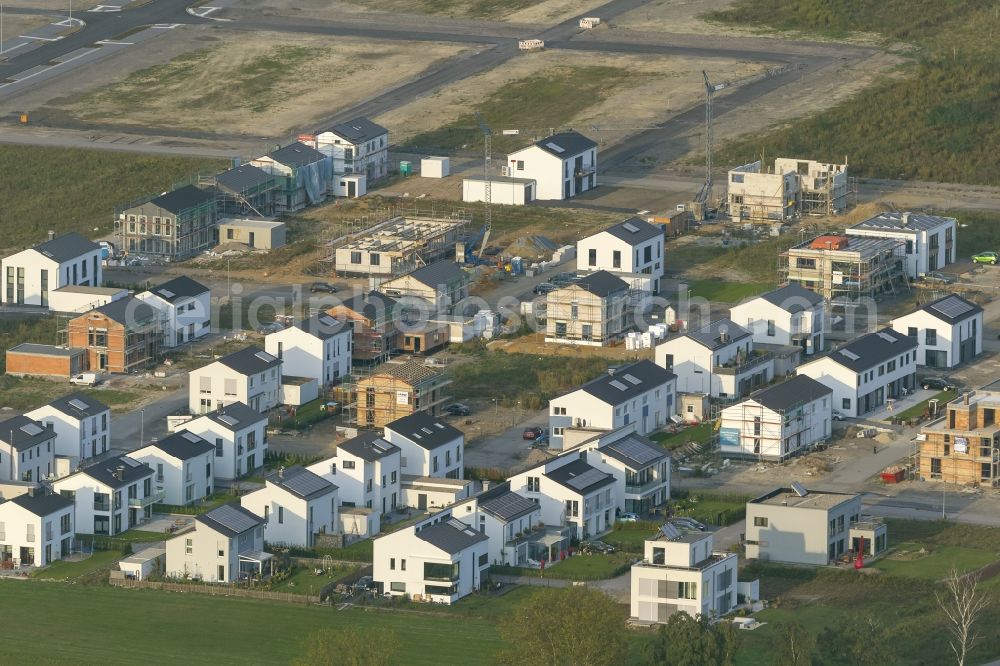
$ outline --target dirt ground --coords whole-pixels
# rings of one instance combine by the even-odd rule
[[[582,357],[593,356],[618,359],[625,361],[635,361],[645,359],[653,360],[653,350],[627,350],[623,344],[612,347],[591,347],[562,344],[545,344],[543,332],[519,337],[509,341],[498,341],[490,345],[491,349],[504,351],[508,353],[519,353],[540,355]]]
[[[660,122],[698,102],[704,90],[700,72],[704,65],[697,59],[664,57],[655,58],[625,55],[599,54],[561,50],[553,50],[521,55],[501,67],[444,87],[425,97],[415,100],[374,119],[393,130],[394,141],[403,141],[417,134],[443,126],[472,111],[476,103],[515,81],[561,68],[592,66],[596,65],[621,68],[640,75],[614,87],[602,103],[568,119],[567,123],[595,137],[602,146],[611,145],[653,123]],[[764,69],[762,65],[750,62],[727,61],[715,65],[732,77],[746,76]]]
[[[339,108],[348,106],[435,67],[439,60],[459,54],[463,48],[452,44],[420,44],[421,58],[413,58],[414,45],[403,42],[382,42],[343,38],[332,40],[321,36],[262,33],[251,35],[227,34],[210,46],[182,55],[160,67],[136,72],[123,81],[63,103],[61,108],[77,119],[92,123],[171,128],[275,137],[304,127]]]
[[[261,4],[263,9],[283,14],[294,12],[321,18],[332,16],[338,13],[356,14],[369,13],[422,14],[444,16],[455,18],[475,18],[490,21],[530,24],[549,24],[556,23],[603,4],[602,0],[534,0],[529,6],[519,9],[502,8],[502,3],[496,2],[496,9],[484,15],[476,10],[476,3],[466,2],[436,2],[432,0],[349,0],[342,2],[334,0],[297,0],[292,7],[283,7],[283,2]],[[251,0],[252,7],[258,0]]]

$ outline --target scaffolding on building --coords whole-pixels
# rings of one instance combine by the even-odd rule
[[[77,336],[71,336],[71,323],[94,311],[97,307],[75,313],[54,313],[53,317],[56,330],[57,346],[87,349],[88,369],[92,371],[103,371],[128,373],[148,367],[160,361],[163,347],[163,335],[167,321],[166,314],[152,307],[154,313],[152,318],[143,322],[134,322],[139,325],[136,329],[129,325],[123,325],[124,340],[119,333],[112,334],[109,329],[93,329],[81,326]],[[123,364],[120,368],[112,369],[109,353],[117,353],[118,349],[123,356]],[[104,367],[94,367],[90,360],[92,355],[104,359]]]
[[[805,412],[803,403],[788,409],[774,409],[746,400],[739,404],[740,412],[738,420],[739,429],[738,440],[739,452],[725,451],[725,457],[763,462],[782,462],[809,449],[816,442],[808,442],[806,447],[802,447],[802,435],[811,431],[816,425],[814,412]],[[777,455],[767,453],[768,449],[777,451]],[[732,420],[723,418],[722,422],[732,422]],[[770,415],[777,414],[776,420]]]
[[[341,404],[341,416],[343,423],[362,428],[378,428],[417,411],[429,411],[451,400],[451,396],[439,390],[451,384],[451,380],[436,372],[428,371],[434,375],[416,382],[385,372],[386,364],[376,366],[362,366],[357,368],[340,384],[332,389],[331,397]],[[434,398],[430,397],[435,390],[440,392]]]
[[[846,186],[842,192],[835,192],[835,179],[827,175],[821,187],[809,189],[803,188],[800,193],[800,211],[802,215],[817,216],[834,216],[857,206],[858,200],[858,182],[857,177],[846,177]]]

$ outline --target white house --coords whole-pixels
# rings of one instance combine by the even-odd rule
[[[71,285],[76,286],[101,287],[102,281],[101,246],[74,232],[56,238],[53,232],[49,232],[49,239],[45,242],[2,259],[0,274],[2,285],[3,303],[49,307],[49,298],[52,291]]]
[[[632,218],[577,241],[577,271],[590,273],[601,270],[605,270],[626,280],[633,288],[655,293],[659,292],[661,280],[664,274],[664,244],[665,236],[662,228],[636,217]]]
[[[320,386],[326,387],[351,374],[352,344],[353,325],[321,313],[303,321],[297,321],[290,327],[265,335],[265,351],[282,361],[282,373],[286,375],[315,378]]]
[[[597,187],[597,143],[574,131],[556,133],[522,149],[509,154],[507,164],[510,177],[535,180],[534,198],[538,200],[565,200]]]
[[[737,606],[737,555],[729,552],[714,552],[712,533],[681,533],[668,525],[654,537],[645,541],[643,560],[633,565],[630,572],[631,592],[631,617],[639,622],[665,623],[672,614],[686,611],[691,617],[717,618],[730,612]]]
[[[212,494],[213,488],[215,454],[216,446],[199,436],[184,429],[133,451],[128,455],[133,459],[145,463],[155,471],[155,487],[157,493],[163,493],[163,503],[178,506],[187,505]]]
[[[377,591],[394,596],[409,595],[412,600],[451,604],[479,589],[486,579],[489,566],[489,537],[481,532],[450,516],[449,512],[441,512],[415,524],[376,538],[373,547],[373,577]]]
[[[332,158],[333,167],[334,195],[352,197],[365,195],[366,184],[387,177],[389,161],[388,151],[389,141],[389,133],[387,129],[363,117],[359,117],[333,126],[315,135],[315,148]],[[350,179],[352,175],[363,176],[362,180]],[[352,182],[356,185],[354,189],[349,188]]]
[[[613,430],[633,423],[637,433],[646,435],[664,426],[676,412],[677,377],[672,373],[646,359],[597,378],[549,401],[550,448],[563,448],[563,432],[566,428],[583,427]]]
[[[859,417],[884,405],[890,400],[904,396],[916,388],[917,340],[890,328],[886,328],[858,338],[821,357],[799,366],[796,370],[797,374],[811,377],[833,390],[833,409],[847,417]]]
[[[933,301],[910,313],[891,321],[892,330],[918,340],[917,364],[933,368],[951,368],[976,358],[983,350],[983,308],[957,295],[952,294]]]
[[[262,413],[266,412],[279,404],[282,368],[282,360],[254,345],[235,352],[189,373],[189,410],[195,414],[202,414],[239,401]]]
[[[136,298],[155,308],[162,313],[163,330],[162,346],[170,348],[189,342],[208,334],[211,329],[211,298],[210,289],[186,276],[180,276],[152,289],[136,294]]]
[[[830,437],[832,425],[833,389],[806,375],[798,375],[783,382],[754,392],[747,399],[722,409],[719,433],[720,451],[724,457],[749,458],[761,460],[780,461],[806,451],[814,444]]]
[[[401,472],[408,475],[463,479],[463,467],[464,433],[441,420],[424,412],[415,412],[387,424],[384,428],[384,439],[401,449]]]
[[[40,490],[35,493],[24,494],[0,504],[0,563],[11,562],[15,567],[36,566],[45,566],[71,553],[75,533],[73,501],[56,494],[45,494]]]
[[[712,397],[731,398],[742,397],[758,386],[766,385],[774,376],[774,363],[772,354],[754,351],[752,334],[729,319],[719,319],[707,325],[666,341],[655,348],[656,363],[676,373],[678,392],[707,394]]]
[[[0,481],[15,481],[36,482],[53,477],[55,473],[55,448],[56,432],[45,424],[24,415],[19,415],[0,422]]]
[[[84,393],[76,392],[56,399],[25,414],[28,418],[44,424],[54,430],[55,434],[54,452],[56,457],[56,473],[60,474],[75,470],[81,463],[85,463],[94,457],[107,452],[110,446],[110,407]],[[65,457],[65,465],[60,459]]]
[[[508,480],[511,490],[533,501],[537,501],[541,508],[541,518],[546,525],[567,526],[571,527],[573,537],[580,539],[594,538],[612,528],[620,507],[616,505],[615,477],[591,465],[576,451],[570,451],[511,476]]]
[[[226,405],[216,410],[195,418],[182,425],[184,429],[206,440],[215,447],[213,473],[214,479],[230,481],[251,473],[263,466],[268,446],[266,430],[268,420],[266,416],[242,403],[237,402]]]
[[[824,350],[824,300],[820,295],[797,284],[790,284],[741,302],[730,310],[730,319],[750,331],[755,344],[795,345],[801,346],[805,355],[811,355]]]
[[[596,468],[612,475],[615,479],[615,506],[619,509],[642,516],[651,514],[653,509],[662,505],[670,499],[671,456],[665,449],[650,440],[635,433],[630,425],[613,431],[594,433],[588,430],[570,431],[565,434],[565,448],[586,452],[586,461]],[[570,447],[570,440],[579,436],[584,438],[580,444]]]
[[[95,462],[51,483],[53,490],[74,501],[77,532],[98,535],[116,535],[135,527],[151,517],[153,503],[163,502],[163,494],[154,491],[153,484],[154,471],[147,465],[124,455]]]
[[[427,314],[449,313],[456,304],[469,296],[471,281],[470,275],[456,262],[449,260],[440,260],[417,268],[407,274],[387,280],[378,286],[379,291],[393,298],[401,299],[400,304],[404,309],[413,310],[425,307],[421,302],[413,299],[422,299],[430,304],[431,312]]]
[[[932,271],[936,271],[956,261],[957,245],[955,241],[957,222],[955,218],[937,216],[908,212],[884,212],[847,228],[846,235],[892,239],[905,242],[905,263],[907,276],[914,279]]]
[[[195,517],[195,529],[166,541],[166,576],[179,579],[192,578],[208,583],[228,583],[269,573],[272,555],[264,551],[264,519],[233,502],[219,506]]]
[[[339,444],[333,456],[308,466],[307,469],[336,485],[341,506],[370,508],[386,514],[401,505],[400,476],[401,452],[399,447],[371,433],[365,433]]]
[[[265,541],[269,544],[276,544],[309,548],[315,544],[317,535],[338,533],[339,527],[337,486],[300,466],[287,468],[283,467],[265,476],[265,487],[243,496],[240,500],[242,507],[265,519]]]

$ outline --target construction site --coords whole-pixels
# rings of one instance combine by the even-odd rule
[[[1000,485],[1000,422],[996,419],[1000,409],[1000,382],[995,382],[980,389],[966,392],[944,405],[935,400],[928,407],[928,414],[937,418],[926,425],[912,442],[910,457],[912,478],[916,479],[966,485],[995,487]]]
[[[452,381],[439,372],[425,366],[421,361],[410,358],[401,358],[388,361],[374,368],[367,374],[354,374],[343,383],[334,389],[334,398],[341,403],[343,422],[365,428],[380,428],[398,419],[418,411],[437,414],[443,404],[453,398],[444,390]]]
[[[866,238],[842,235],[822,235],[792,247],[778,255],[778,281],[798,284],[821,295],[834,307],[852,307],[864,298],[877,299],[884,295],[895,294],[901,290],[910,291],[905,271],[905,242],[896,239]]]
[[[778,157],[771,168],[764,169],[760,160],[737,167],[728,172],[727,204],[731,222],[784,222],[805,216],[830,216],[842,213],[857,204],[857,181],[847,175],[848,164],[832,164]]]

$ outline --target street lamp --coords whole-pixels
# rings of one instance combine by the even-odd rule
[[[140,409],[140,447],[145,444],[144,439],[144,409]]]

